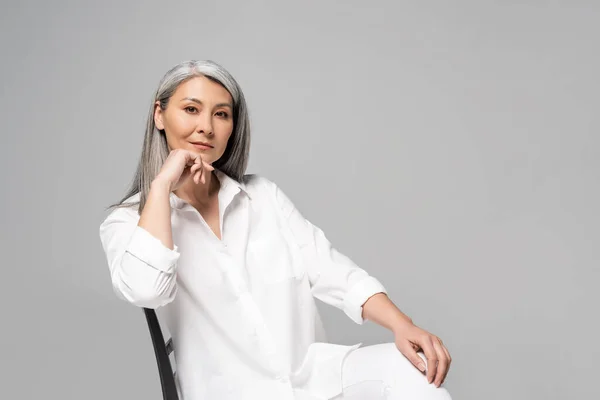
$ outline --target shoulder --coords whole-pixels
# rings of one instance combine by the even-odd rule
[[[248,174],[243,177],[242,183],[244,187],[250,194],[258,192],[264,193],[265,192],[273,192],[276,190],[277,186],[273,181],[261,175],[255,174]]]
[[[138,208],[140,194],[138,193],[123,201],[121,205],[111,208],[100,225],[100,231],[103,232],[106,228],[115,223],[129,222],[130,223],[137,223],[139,219]]]
[[[259,199],[268,200],[275,204],[286,213],[293,208],[292,202],[280,187],[279,185],[272,180],[260,175],[254,174],[244,175],[244,179],[243,183],[246,191],[252,199]]]
[[[244,176],[242,184],[243,184],[244,189],[253,200],[257,199],[264,201],[273,201],[278,203],[280,201],[281,191],[277,184],[272,180],[261,175],[255,174],[249,174]]]
[[[279,202],[285,195],[281,188],[281,186],[273,180],[261,175],[255,174],[248,174],[243,177],[242,185],[249,195],[256,194],[257,196],[266,195],[270,196]]]

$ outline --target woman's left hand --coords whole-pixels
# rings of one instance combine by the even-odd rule
[[[407,322],[394,331],[395,341],[396,346],[400,351],[413,365],[426,374],[429,383],[434,383],[437,388],[443,383],[447,375],[452,360],[448,351],[440,338],[422,329],[411,323]],[[423,351],[427,362],[427,369],[422,359],[416,352]]]

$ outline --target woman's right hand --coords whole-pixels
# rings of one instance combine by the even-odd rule
[[[161,169],[155,179],[164,179],[170,186],[170,191],[175,191],[191,176],[197,185],[199,182],[206,183],[206,174],[215,169],[211,165],[203,161],[200,154],[183,149],[175,149],[170,152]]]

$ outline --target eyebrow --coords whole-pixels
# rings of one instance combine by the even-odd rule
[[[199,100],[199,99],[191,97],[187,97],[181,100],[184,101],[191,101],[201,105],[203,105],[202,101]],[[229,103],[219,103],[214,106],[216,107],[228,107],[232,109],[233,109],[232,105]]]

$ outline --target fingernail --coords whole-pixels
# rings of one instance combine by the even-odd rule
[[[418,364],[418,367],[421,372],[425,372],[425,367],[424,362],[423,364],[422,362]]]

